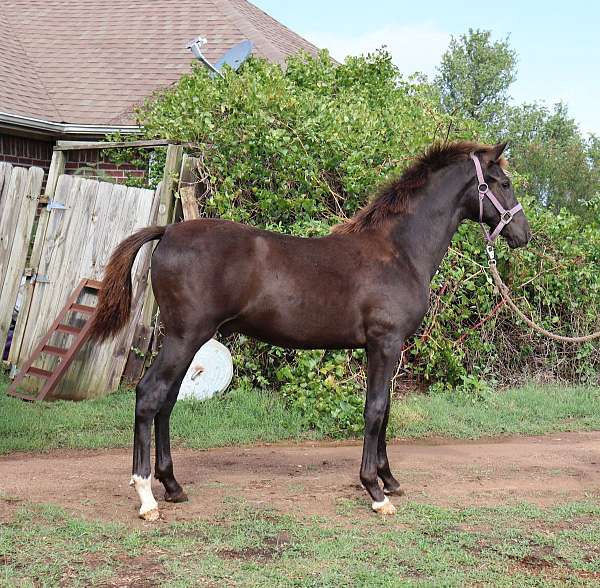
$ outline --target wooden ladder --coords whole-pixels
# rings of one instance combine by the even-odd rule
[[[92,324],[92,319],[96,312],[96,307],[80,304],[79,299],[84,290],[97,294],[101,287],[101,282],[89,279],[83,279],[72,293],[67,302],[48,331],[23,366],[7,390],[7,394],[28,401],[41,401],[56,387],[62,376],[69,367],[78,351],[86,341]],[[31,396],[18,391],[17,388],[20,382],[27,376],[35,376],[46,381],[36,396]],[[33,363],[43,354],[56,356],[60,359],[54,369],[50,371],[35,367]],[[57,331],[74,335],[70,347],[58,347],[48,344],[51,338]],[[67,315],[73,312],[81,313],[87,319],[83,326],[77,327],[66,324]]]

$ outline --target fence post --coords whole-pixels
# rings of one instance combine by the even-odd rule
[[[170,223],[174,206],[174,196],[175,190],[179,177],[181,168],[183,153],[183,146],[170,144],[167,148],[166,160],[162,180],[159,191],[159,195],[160,201],[157,222],[158,225],[165,225]]]
[[[135,382],[140,376],[144,367],[152,333],[152,323],[157,313],[158,308],[151,287],[151,281],[148,279],[141,319],[136,331],[123,376],[124,379],[130,382]],[[165,225],[170,223],[174,212],[175,191],[181,170],[183,155],[183,145],[176,145],[170,144],[167,148],[166,160],[163,174],[163,178],[156,191],[159,202],[156,224]],[[158,337],[157,322],[154,329],[154,338]]]
[[[196,167],[196,158],[184,154],[179,185],[179,193],[182,207],[182,211],[184,220],[191,220],[200,218],[196,196],[197,179],[194,174]]]

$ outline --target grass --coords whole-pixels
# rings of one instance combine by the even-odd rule
[[[225,504],[224,515],[211,520],[172,523],[135,531],[119,523],[102,523],[74,518],[59,508],[43,505],[14,508],[12,516],[0,529],[0,585],[9,586],[152,586],[329,587],[474,586],[591,586],[600,584],[600,506],[590,502],[578,502],[545,509],[525,503],[511,506],[452,509],[410,502],[400,507],[397,516],[390,519],[364,515],[362,506],[344,505],[344,515],[327,518],[295,518],[237,503]]]
[[[61,401],[46,403],[26,403],[5,395],[0,384],[0,454],[16,451],[35,451],[60,448],[93,448],[126,447],[131,446],[135,395],[132,390],[121,390],[107,397],[80,402]],[[197,448],[276,441],[282,439],[298,439],[310,437],[310,433],[304,431],[300,417],[288,411],[281,400],[276,396],[249,390],[235,389],[225,397],[205,402],[187,401],[176,404],[171,421],[172,443]]]
[[[562,431],[600,430],[600,388],[527,386],[519,389],[490,394],[478,399],[453,395],[415,395],[394,401],[390,421],[390,435],[398,437],[413,438],[436,436],[472,439],[505,434],[539,434]],[[134,394],[131,390],[121,390],[107,397],[81,402],[26,403],[5,395],[6,379],[0,382],[0,454],[22,451],[36,451],[63,448],[93,448],[126,447],[131,446]],[[171,430],[174,444],[194,448],[318,438],[318,432],[306,430],[301,416],[289,410],[279,397],[265,391],[235,388],[223,397],[204,402],[180,401],[174,409]]]
[[[340,498],[336,515],[329,517],[293,517],[225,498],[213,519],[158,524],[137,529],[126,524],[84,520],[52,505],[27,504],[0,492],[0,586],[165,586],[318,587],[551,586],[600,586],[600,507],[596,499],[543,508],[526,503],[506,506],[449,508],[413,502],[400,503],[397,516],[385,520],[365,512],[364,503]],[[394,402],[391,420],[391,434],[401,437],[439,436],[469,438],[507,434],[539,434],[561,431],[600,429],[600,388],[525,387],[477,398],[455,395],[415,395]],[[25,403],[3,394],[7,381],[0,381],[0,452],[131,446],[134,393],[125,389],[105,398],[83,402]],[[307,431],[300,416],[288,410],[280,398],[268,392],[236,388],[223,397],[206,402],[179,402],[171,419],[174,444],[197,448],[268,441],[316,438],[316,432]]]
[[[396,401],[392,407],[391,432],[394,436],[416,438],[434,435],[466,439],[472,439],[509,434],[537,435],[561,431],[583,431],[600,429],[600,387],[573,387],[528,385],[520,388],[489,393],[480,399],[450,394],[409,396],[405,401]]]

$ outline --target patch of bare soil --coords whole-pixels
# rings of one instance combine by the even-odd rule
[[[450,506],[492,505],[524,501],[543,505],[600,496],[600,432],[586,433],[565,433],[549,436],[464,442],[437,440],[433,442],[393,442],[389,448],[390,463],[407,494],[393,499],[397,505],[407,500]],[[304,515],[334,515],[343,498],[365,502],[364,516],[370,516],[369,501],[358,480],[361,452],[360,444],[306,443],[302,444],[227,448],[204,451],[181,449],[174,451],[176,474],[190,498],[190,502],[178,504],[161,502],[162,521],[173,521],[212,517],[224,511],[232,500],[243,500],[255,506]],[[131,456],[128,450],[60,451],[47,454],[22,454],[0,457],[0,520],[6,520],[22,502],[53,503],[85,518],[125,522],[134,526],[149,525],[137,519],[137,498],[129,485]],[[154,486],[155,495],[161,499],[163,491],[158,481]],[[241,558],[246,554],[230,554]]]

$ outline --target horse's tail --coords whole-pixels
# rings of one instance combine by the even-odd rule
[[[117,334],[127,323],[131,309],[132,288],[131,279],[131,271],[137,252],[147,242],[161,239],[166,229],[164,226],[151,226],[135,233],[120,243],[114,251],[106,268],[104,277],[100,291],[97,308],[90,331],[90,337],[95,340],[101,341]]]

